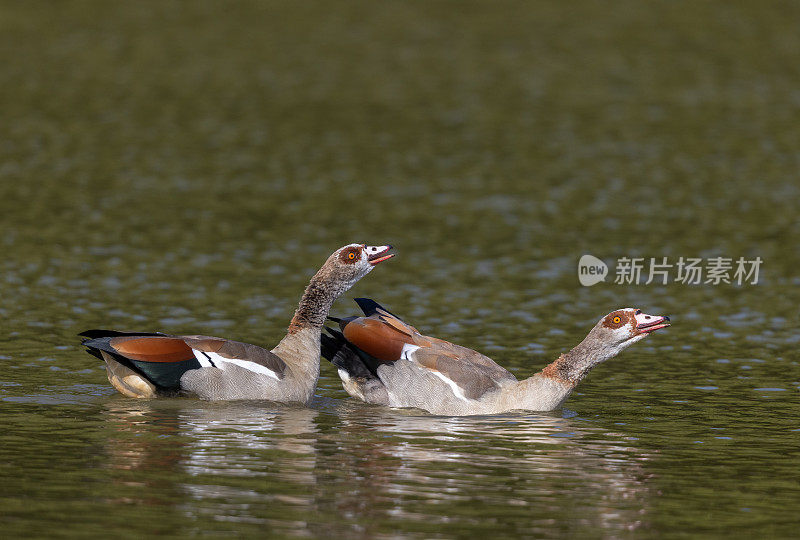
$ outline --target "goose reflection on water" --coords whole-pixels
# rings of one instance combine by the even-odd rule
[[[651,494],[647,464],[650,457],[625,441],[625,434],[606,432],[585,420],[561,414],[510,413],[497,416],[455,417],[432,416],[413,410],[397,410],[317,397],[311,408],[250,402],[196,405],[182,400],[136,401],[119,399],[107,402],[108,424],[113,431],[105,446],[112,477],[123,499],[141,504],[170,506],[175,499],[183,501],[175,511],[200,522],[228,521],[263,524],[288,533],[338,534],[365,538],[386,533],[402,520],[430,533],[437,527],[470,522],[481,508],[503,507],[509,533],[537,533],[561,521],[575,520],[611,532],[645,527]],[[573,494],[568,508],[563,506],[565,488]]]
[[[537,524],[549,527],[554,521],[578,519],[601,529],[630,530],[645,526],[650,496],[646,463],[651,457],[625,442],[625,434],[604,431],[581,419],[558,414],[535,414],[516,412],[495,416],[451,417],[432,416],[416,411],[361,406],[351,402],[343,402],[338,409],[342,433],[356,433],[370,443],[354,445],[350,453],[341,455],[339,468],[354,472],[344,482],[350,485],[353,503],[383,494],[390,500],[386,513],[397,519],[420,521],[436,520],[420,502],[453,508],[448,518],[456,521],[466,505],[478,507],[511,505],[515,511],[505,510],[520,532],[536,532]],[[573,508],[564,508],[561,495],[567,486],[574,496]]]
[[[107,441],[108,466],[125,497],[143,504],[169,505],[171,500],[183,500],[178,512],[199,522],[224,521],[260,523],[285,532],[332,533],[365,538],[389,532],[402,521],[429,532],[446,524],[471,523],[480,508],[507,516],[509,532],[536,533],[557,522],[575,520],[609,531],[630,530],[645,526],[651,496],[646,465],[650,457],[625,441],[625,434],[606,432],[583,419],[557,414],[510,413],[491,417],[438,417],[412,410],[398,410],[318,397],[311,408],[249,402],[238,402],[198,406],[182,400],[139,401],[111,400],[106,413],[114,433]],[[566,488],[575,494],[568,508],[560,495]]]

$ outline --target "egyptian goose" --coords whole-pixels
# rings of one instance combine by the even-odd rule
[[[332,303],[379,263],[393,257],[388,253],[392,246],[368,246],[361,244],[350,244],[335,251],[311,279],[294,314],[285,337],[270,351],[254,345],[213,337],[197,335],[180,336],[157,333],[140,333],[103,330],[90,330],[79,334],[89,339],[81,341],[89,353],[105,361],[109,381],[121,393],[130,397],[147,398],[188,393],[209,400],[260,399],[285,402],[306,402],[312,397],[319,375],[321,331]]]
[[[512,410],[550,411],[558,408],[594,366],[617,355],[624,349],[656,330],[669,326],[669,317],[648,315],[637,309],[627,308],[616,310],[600,319],[581,343],[536,374],[522,381],[487,357],[473,350],[424,335],[370,299],[358,298],[357,302],[365,316],[336,319],[342,332],[326,327],[331,336],[322,335],[322,355],[336,366],[345,390],[352,396],[365,402],[395,407],[411,407],[442,415],[468,415],[497,413]]]

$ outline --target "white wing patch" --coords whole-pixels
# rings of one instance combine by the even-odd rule
[[[350,381],[350,377],[348,373],[344,370],[342,369],[338,369],[338,373],[341,379],[345,385],[349,383]]]
[[[213,367],[212,363],[206,355],[207,353],[198,350],[192,349],[195,357],[198,361],[202,367]]]
[[[342,385],[346,392],[350,395],[354,397],[363,401],[366,401],[365,397],[359,386],[349,375],[346,371],[342,369],[338,369],[338,373],[342,381]]]
[[[423,369],[433,374],[446,383],[451,389],[454,395],[458,398],[465,401],[470,401],[464,394],[462,389],[452,380],[444,375],[440,372],[419,366]],[[405,344],[401,352],[400,358],[410,361],[414,361],[409,357],[420,347],[412,344]]]
[[[405,360],[414,361],[410,357],[411,353],[412,354],[421,347],[411,344],[406,344],[402,347],[400,358]]]
[[[456,397],[465,401],[468,401],[462,390],[455,382],[444,375],[440,372],[432,370],[429,370],[435,375],[443,381],[450,386],[453,392]]]
[[[224,371],[228,365],[235,365],[256,373],[264,374],[277,380],[280,380],[277,374],[272,370],[260,364],[251,361],[231,358],[226,358],[216,353],[201,351],[193,349],[194,354],[202,367],[216,367]]]

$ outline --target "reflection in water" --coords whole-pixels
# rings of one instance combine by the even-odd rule
[[[400,529],[428,534],[447,528],[476,530],[500,527],[517,534],[534,534],[553,529],[554,524],[580,524],[610,531],[637,529],[645,523],[649,501],[645,455],[635,448],[620,443],[623,435],[601,432],[582,420],[549,415],[511,414],[494,417],[437,417],[344,401],[331,411],[256,403],[199,403],[191,400],[141,401],[117,399],[108,402],[107,416],[114,435],[107,438],[108,467],[113,470],[112,481],[119,486],[120,501],[162,507],[198,524],[199,530],[226,531],[226,523],[262,524],[289,534],[335,534],[365,538],[388,535]],[[479,519],[482,513],[494,516],[491,520]],[[573,495],[565,504],[564,490]]]
[[[213,520],[266,523],[265,516],[249,511],[251,504],[263,505],[267,499],[281,500],[284,504],[309,506],[309,486],[313,484],[314,448],[307,437],[315,432],[314,419],[318,412],[304,407],[278,407],[251,402],[208,403],[186,400],[139,401],[118,399],[109,403],[107,412],[114,435],[107,438],[106,452],[109,456],[109,467],[121,473],[114,480],[123,486],[141,488],[133,495],[126,489],[126,499],[141,503],[153,503],[148,494],[154,491],[165,498],[159,501],[168,505],[181,500],[180,513],[185,517],[208,517]],[[264,489],[275,481],[297,485],[298,489],[281,493]]]
[[[364,529],[363,521],[379,526],[387,519],[419,523],[421,528],[434,523],[466,527],[471,520],[464,520],[465,507],[472,506],[474,512],[490,511],[491,507],[508,507],[500,512],[508,519],[502,525],[517,533],[541,533],[560,521],[566,526],[579,522],[599,529],[626,530],[641,528],[648,505],[649,492],[643,463],[648,460],[635,448],[614,443],[622,438],[620,434],[598,432],[580,420],[548,415],[516,414],[488,417],[449,417],[421,416],[412,412],[369,407],[347,402],[338,409],[343,435],[360,437],[366,443],[349,445],[350,452],[338,456],[340,468],[349,472],[341,481],[351,487],[346,502],[339,498],[339,507],[352,517],[353,530],[363,531],[367,538],[377,531]],[[564,507],[563,491],[567,486],[573,494],[572,506]],[[430,505],[453,510],[431,512]]]

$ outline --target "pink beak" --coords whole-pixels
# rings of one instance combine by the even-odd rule
[[[662,328],[670,326],[670,318],[667,316],[650,315],[642,313],[641,310],[636,310],[635,317],[637,325],[637,330],[642,333],[649,333]]]
[[[381,262],[391,258],[396,254],[387,254],[394,247],[390,245],[378,246],[370,246],[364,245],[364,248],[367,254],[367,259],[370,264],[374,266]]]

